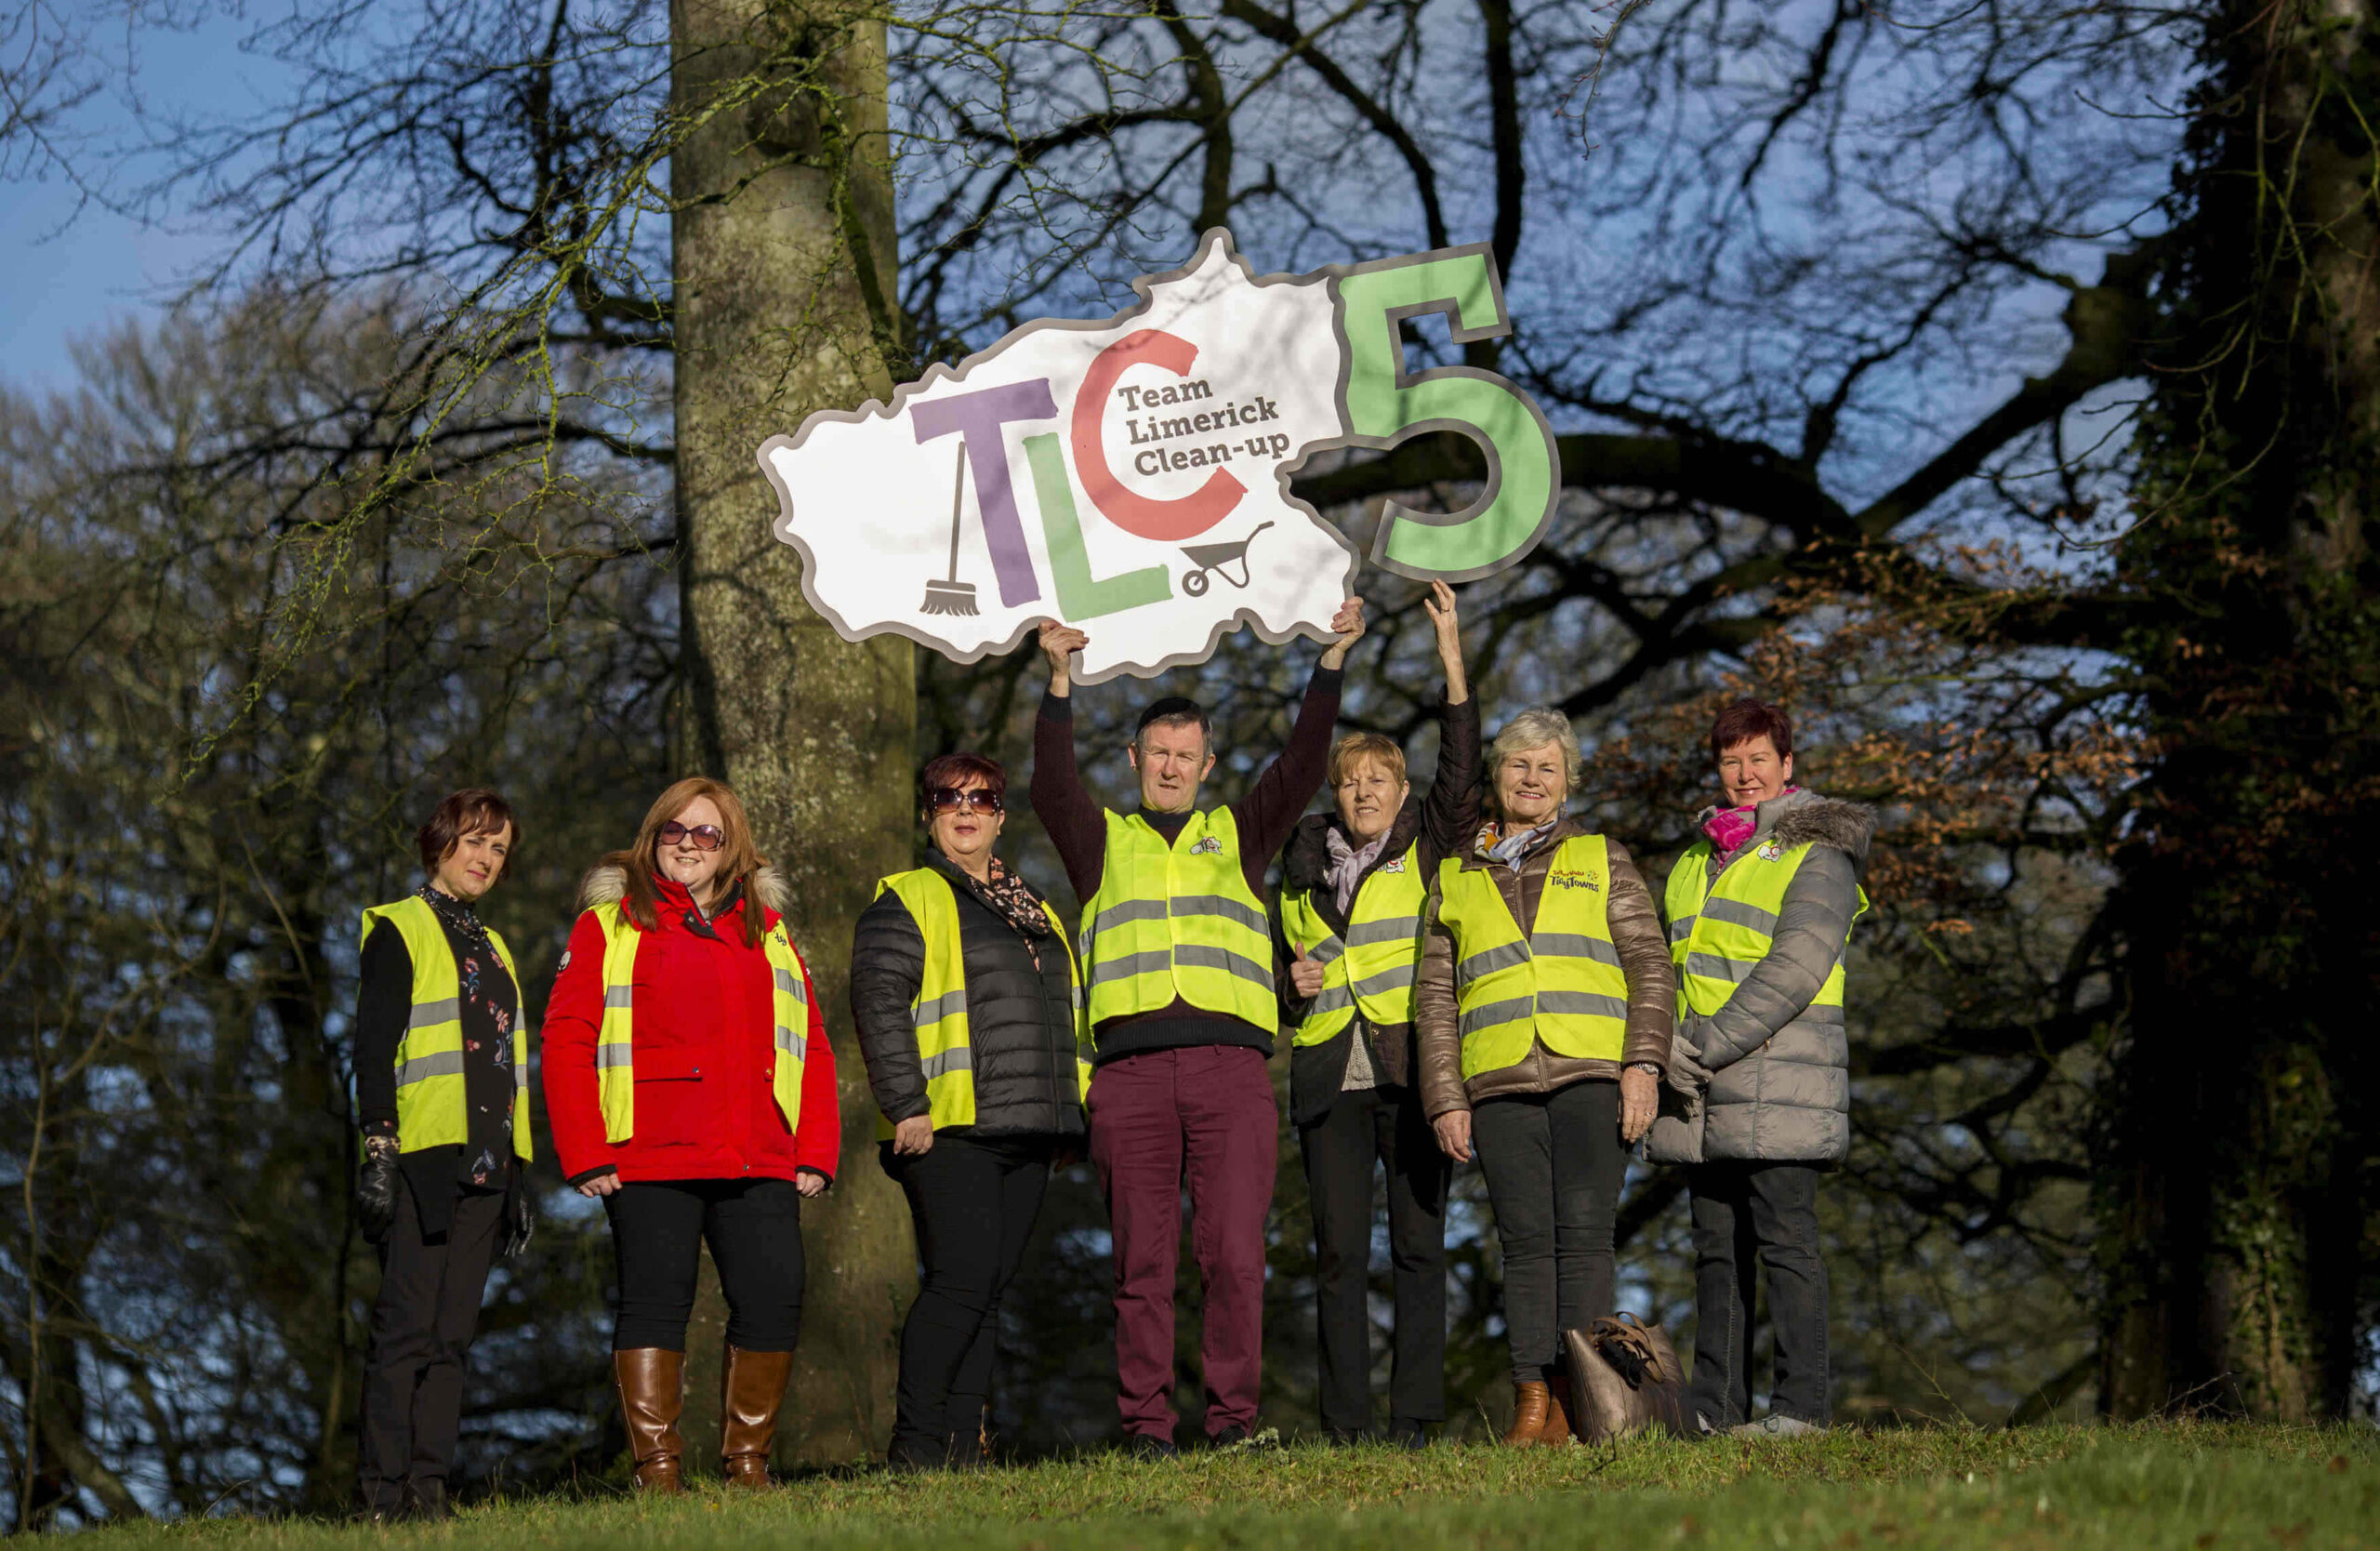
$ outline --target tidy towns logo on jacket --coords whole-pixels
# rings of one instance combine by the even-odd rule
[[[1561,493],[1553,434],[1540,410],[1504,378],[1471,366],[1409,367],[1403,335],[1406,320],[1444,313],[1449,347],[1510,331],[1494,261],[1482,244],[1290,275],[1257,276],[1217,228],[1183,270],[1134,281],[1141,304],[1104,321],[1038,320],[953,367],[938,364],[884,403],[814,414],[793,434],[769,437],[757,454],[780,499],[775,535],[801,551],[808,601],[849,641],[895,631],[964,662],[1015,646],[1041,619],[1058,617],[1090,635],[1078,675],[1087,683],[1205,659],[1223,634],[1246,625],[1269,641],[1321,637],[1360,567],[1355,549],[1289,488],[1293,474],[1321,451],[1387,447],[1425,431],[1456,431],[1480,448],[1488,474],[1472,509],[1425,517],[1388,505],[1371,555],[1374,563],[1415,578],[1472,579],[1519,563],[1542,537]]]
[[[1546,881],[1552,886],[1567,889],[1585,889],[1598,891],[1602,888],[1601,873],[1591,868],[1558,868],[1549,872]]]

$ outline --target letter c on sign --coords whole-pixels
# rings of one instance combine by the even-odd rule
[[[1072,410],[1070,440],[1077,473],[1092,503],[1103,514],[1127,531],[1146,539],[1172,542],[1194,537],[1221,522],[1245,495],[1245,485],[1227,471],[1217,470],[1195,493],[1170,500],[1151,498],[1128,489],[1115,477],[1105,458],[1101,433],[1103,417],[1118,378],[1132,365],[1151,364],[1183,377],[1197,359],[1197,346],[1161,330],[1140,330],[1102,350],[1082,378]]]

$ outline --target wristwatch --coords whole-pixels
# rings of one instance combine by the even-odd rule
[[[1663,1075],[1663,1069],[1659,1064],[1645,1059],[1627,1063],[1627,1069],[1642,1070],[1649,1073],[1658,1079]]]

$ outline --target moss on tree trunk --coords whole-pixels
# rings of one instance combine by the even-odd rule
[[[848,1013],[845,980],[853,924],[879,876],[910,865],[913,826],[908,814],[916,706],[913,647],[893,636],[848,645],[803,601],[799,556],[772,535],[776,502],[755,460],[759,443],[822,407],[848,408],[891,389],[885,359],[893,333],[884,303],[894,261],[887,152],[884,30],[856,5],[771,5],[762,0],[677,0],[672,8],[672,107],[696,116],[672,163],[676,445],[685,633],[681,765],[723,776],[747,803],[763,850],[791,882],[790,929],[811,967],[837,1054],[844,1134],[843,1163],[832,1194],[804,1207],[808,1272],[801,1336],[777,1449],[783,1462],[838,1463],[880,1448],[889,1431],[898,1320],[915,1277],[905,1204],[873,1162],[873,1106]],[[689,1463],[707,1461],[718,1417],[718,1349],[707,1339],[689,1357]],[[720,1315],[715,1280],[706,1279],[703,1331]]]

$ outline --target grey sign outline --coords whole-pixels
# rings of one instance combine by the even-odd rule
[[[1153,308],[1155,286],[1186,279],[1207,264],[1218,249],[1251,286],[1324,285],[1341,359],[1332,398],[1342,431],[1349,423],[1346,392],[1353,364],[1338,283],[1346,275],[1476,254],[1485,257],[1498,321],[1488,328],[1454,332],[1456,343],[1503,335],[1511,326],[1499,273],[1488,244],[1474,244],[1349,265],[1327,265],[1302,274],[1259,274],[1237,250],[1226,227],[1207,229],[1189,260],[1176,269],[1135,277],[1130,284],[1140,300],[1104,320],[1049,318],[1025,323],[954,365],[935,362],[917,380],[895,387],[889,400],[871,399],[855,410],[815,410],[791,435],[773,434],[759,444],[754,457],[779,502],[772,533],[800,555],[805,603],[853,645],[881,634],[897,634],[962,665],[1012,651],[1038,630],[1038,619],[1028,619],[1011,635],[966,651],[907,620],[892,620],[857,630],[821,599],[814,584],[817,558],[794,527],[794,497],[771,459],[775,451],[797,451],[820,425],[898,418],[910,399],[942,384],[961,382],[976,367],[1037,331],[1103,332],[1117,328]],[[1476,427],[1430,420],[1407,428],[1393,439],[1340,435],[1306,444],[1296,457],[1277,464],[1275,478],[1282,503],[1308,519],[1344,550],[1343,595],[1352,595],[1364,558],[1340,529],[1291,490],[1291,476],[1319,453],[1353,446],[1383,449],[1422,431],[1443,429],[1476,434]],[[1251,609],[1239,609],[1215,623],[1203,647],[1166,656],[1154,664],[1120,664],[1098,673],[1074,673],[1076,682],[1091,685],[1126,675],[1147,678],[1210,660],[1223,638],[1244,629],[1270,645],[1284,645],[1300,637],[1326,643],[1333,637],[1303,622],[1276,635]],[[1440,577],[1383,560],[1378,554],[1395,520],[1453,526],[1467,516],[1410,512],[1389,502],[1375,547],[1374,563],[1393,573],[1421,580]],[[1560,489],[1557,466],[1554,499],[1527,543],[1496,565],[1440,577],[1451,581],[1470,580],[1508,568],[1527,556],[1550,524]],[[1399,316],[1393,315],[1399,387],[1445,375],[1495,378],[1476,368],[1448,367],[1406,374]],[[1490,478],[1480,504],[1492,497],[1501,477],[1492,446],[1487,447]],[[1507,382],[1527,408],[1552,443],[1551,428],[1533,399]],[[1418,315],[1452,311],[1449,301],[1403,310]]]

